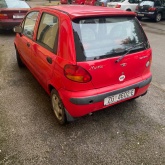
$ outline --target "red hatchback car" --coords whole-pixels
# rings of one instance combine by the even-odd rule
[[[20,68],[25,64],[43,87],[50,96],[53,110],[59,123],[62,124],[73,119],[113,105],[115,104],[142,96],[147,92],[152,76],[150,69],[152,53],[148,40],[134,13],[120,10],[92,6],[70,5],[60,5],[62,6],[40,7],[31,9],[26,16],[20,26],[15,27],[14,31],[17,32],[14,43],[16,50],[17,61]]]
[[[0,30],[3,29],[7,30],[9,29],[13,29],[14,26],[19,25],[28,11],[29,11],[30,7],[26,2],[18,0],[0,0]]]

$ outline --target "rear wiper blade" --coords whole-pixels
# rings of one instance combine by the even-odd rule
[[[127,52],[118,58],[115,62],[116,63],[120,62],[130,51],[139,46],[144,45],[145,48],[145,44],[142,42],[140,43],[139,43],[125,50],[127,51]]]

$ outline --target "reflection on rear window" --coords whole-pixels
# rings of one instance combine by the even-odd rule
[[[0,0],[0,8],[30,8],[28,4],[26,2],[17,0]]]
[[[142,1],[140,4],[140,6],[146,6],[144,5],[149,6],[154,6],[154,2],[150,1]]]
[[[145,35],[136,19],[132,17],[124,18],[126,17],[102,17],[100,18],[96,18],[84,19],[74,20],[73,23],[74,36],[75,40],[75,45],[77,57],[77,61],[82,61],[91,60],[109,57],[113,57],[118,55],[120,54],[115,52],[120,52],[120,50],[125,50],[136,44],[147,41]]]

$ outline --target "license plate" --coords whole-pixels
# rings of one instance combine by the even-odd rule
[[[16,19],[20,19],[24,18],[24,15],[13,15],[13,18]]]
[[[127,91],[111,96],[110,96],[104,99],[104,104],[105,106],[111,104],[112,104],[125,99],[128,98],[132,97],[132,95],[133,97],[135,93],[135,89],[132,89]]]
[[[144,16],[144,14],[138,14],[138,16]]]

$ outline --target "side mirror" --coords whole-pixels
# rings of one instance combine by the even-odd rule
[[[17,33],[22,33],[22,29],[23,30],[21,26],[15,26],[13,29],[14,32]]]

